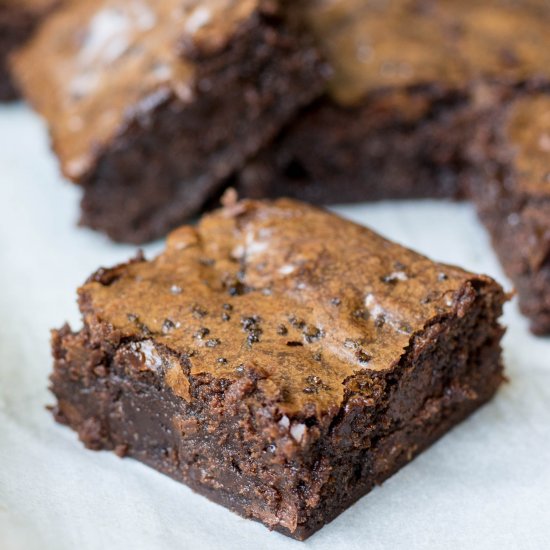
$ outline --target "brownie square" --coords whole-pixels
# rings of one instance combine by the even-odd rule
[[[78,292],[84,327],[75,333],[67,326],[53,333],[54,371],[50,382],[57,398],[56,419],[75,429],[86,446],[136,458],[240,514],[297,539],[305,539],[393,473],[493,396],[503,379],[500,342],[503,330],[498,321],[505,297],[501,287],[490,278],[431,261],[368,230],[311,206],[284,199],[273,202],[227,202],[226,207],[203,218],[197,227],[182,227],[169,235],[166,250],[151,262],[139,257],[129,263],[97,271]]]
[[[84,0],[72,3],[49,19],[35,38],[14,60],[15,72],[24,94],[46,119],[63,174],[84,188],[81,223],[105,232],[115,240],[140,242],[164,235],[170,229],[197,213],[233,172],[272,138],[300,107],[310,102],[324,87],[323,67],[308,35],[301,32],[299,23],[284,16],[278,2],[267,0],[208,0],[168,0],[160,3],[152,0]]]
[[[494,114],[479,130],[472,152],[473,162],[478,164],[478,179],[473,181],[471,192],[482,220],[490,232],[494,246],[505,270],[514,283],[518,294],[521,311],[530,318],[532,331],[537,334],[550,334],[550,93],[546,91],[521,94],[498,113]]]
[[[255,198],[285,196],[326,204],[395,198],[438,197],[461,198],[466,192],[471,169],[464,148],[474,137],[473,128],[486,111],[505,101],[517,86],[536,82],[548,82],[550,75],[550,5],[544,0],[492,0],[484,3],[471,0],[394,0],[386,2],[370,2],[363,0],[318,1],[298,5],[299,12],[333,70],[326,96],[304,111],[278,138],[273,147],[264,151],[237,176],[235,184],[241,195]]]
[[[0,101],[10,101],[18,98],[19,94],[11,76],[8,60],[11,53],[24,44],[29,38],[42,18],[46,15],[58,4],[60,0],[1,0],[0,5]]]

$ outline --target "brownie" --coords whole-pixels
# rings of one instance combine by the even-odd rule
[[[97,271],[78,292],[84,327],[75,333],[67,326],[53,333],[54,371],[50,382],[57,398],[56,419],[75,429],[88,449],[108,449],[138,459],[232,510],[297,539],[305,539],[401,467],[494,395],[503,379],[500,342],[503,331],[498,321],[506,295],[493,279],[434,262],[339,217],[293,200],[282,199],[272,202],[226,202],[225,208],[204,217],[196,227],[182,226],[168,237],[166,250],[151,262],[139,257],[129,263]]]
[[[30,44],[15,58],[14,69],[24,94],[47,121],[63,174],[83,187],[82,224],[103,231],[115,240],[141,242],[165,235],[167,231],[198,212],[231,173],[242,167],[244,162],[275,136],[296,111],[322,92],[326,69],[297,20],[284,12],[274,0],[206,0],[170,0],[158,3],[152,0],[80,0],[50,17]]]
[[[513,281],[517,291],[522,312],[530,318],[532,331],[537,334],[550,334],[550,93],[540,92],[523,95],[512,101],[501,111],[490,118],[487,124],[480,127],[472,154],[479,167],[479,178],[472,187],[471,194],[478,208],[482,220],[491,234],[494,246],[505,270]]]
[[[396,0],[380,2],[361,0],[318,0],[299,5],[299,11],[334,71],[327,95],[310,107],[282,132],[272,147],[264,151],[238,175],[234,182],[241,195],[253,197],[284,195],[320,203],[336,203],[394,198],[463,197],[467,187],[470,167],[463,148],[473,137],[472,129],[485,110],[505,101],[520,86],[548,80],[550,63],[550,4],[545,0],[492,0],[485,2],[470,0]]]
[[[40,21],[58,4],[60,0],[0,0],[0,101],[8,101],[16,99],[19,94],[10,74],[8,60],[10,54],[27,41]]]

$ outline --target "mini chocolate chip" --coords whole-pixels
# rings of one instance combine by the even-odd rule
[[[367,321],[370,317],[370,313],[368,310],[364,309],[358,309],[354,311],[352,315],[357,319],[363,320]]]
[[[138,317],[137,315],[132,313],[128,313],[127,315],[127,319],[131,322],[133,323],[138,321]]]
[[[162,333],[165,334],[176,328],[176,324],[171,320],[167,318],[167,319],[164,320],[162,327]]]
[[[239,296],[243,295],[247,292],[247,288],[242,282],[237,279],[230,279],[232,280],[225,281],[225,285],[230,296]]]
[[[443,272],[440,272],[438,275],[438,280],[440,281],[444,281],[448,279],[448,275]]]
[[[251,345],[251,344],[259,342],[261,337],[262,331],[261,329],[253,329],[248,333],[247,340],[248,344]]]
[[[289,317],[289,321],[291,325],[295,328],[299,329],[303,329],[304,328],[306,323],[302,319],[298,319],[296,316],[292,315],[290,316]]]
[[[379,314],[376,318],[374,322],[374,324],[376,328],[380,328],[384,325],[386,321],[384,316],[383,314]]]
[[[191,305],[191,311],[194,317],[199,319],[204,317],[209,313],[205,309],[196,304],[195,303],[192,307]]]
[[[305,382],[309,385],[302,390],[302,391],[309,394],[313,393],[317,393],[321,390],[326,390],[330,389],[329,386],[325,385],[320,377],[314,375],[310,375],[305,378]]]
[[[195,334],[194,336],[197,338],[201,339],[210,334],[210,330],[209,329],[205,327],[201,327]]]
[[[224,312],[221,316],[222,321],[228,321],[232,318],[231,317],[228,313]]]
[[[369,363],[372,360],[372,356],[371,356],[363,350],[359,350],[356,352],[356,356],[360,363],[365,364]]]
[[[337,306],[341,305],[341,299],[339,298],[334,298],[332,299],[331,300],[331,304]]]
[[[240,374],[244,373],[245,371],[245,365],[243,364],[241,364],[237,366],[235,370]]]
[[[303,344],[302,342],[294,341],[288,341],[287,340],[286,345],[290,347],[294,347],[303,346]]]
[[[227,359],[223,357],[219,357],[217,360],[217,362],[221,364],[225,364],[227,363]]]
[[[231,311],[233,310],[233,306],[232,305],[228,303],[224,303],[222,307],[223,309],[227,311]]]
[[[306,342],[311,343],[316,341],[320,339],[323,335],[322,331],[318,328],[313,326],[306,326],[303,332]]]
[[[287,328],[284,324],[280,324],[277,328],[277,334],[280,335],[285,335],[288,333],[288,329]]]
[[[210,348],[214,348],[218,346],[220,344],[220,340],[216,338],[213,338],[206,341],[205,345]]]
[[[250,316],[252,317],[242,317],[241,320],[241,325],[243,329],[243,330],[247,331],[254,328],[257,328],[261,320],[259,317],[255,316]]]
[[[397,283],[397,279],[392,275],[387,275],[380,278],[381,282],[388,284],[395,284]]]

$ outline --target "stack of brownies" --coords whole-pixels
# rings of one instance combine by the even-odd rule
[[[196,227],[184,226],[169,234],[166,251],[151,262],[139,257],[125,265],[97,271],[78,292],[85,327],[74,333],[68,326],[54,333],[56,417],[76,429],[87,446],[136,457],[230,508],[298,539],[307,537],[403,465],[494,394],[502,380],[499,315],[506,297],[499,285],[487,277],[435,263],[355,225],[291,198],[319,204],[399,198],[466,198],[474,201],[535,333],[550,334],[550,6],[547,0],[164,0],[27,0],[0,7],[0,29],[6,29],[13,83],[2,77],[0,91],[18,89],[47,121],[63,175],[83,187],[82,223],[121,241],[139,243],[156,238],[217,204],[225,191],[224,208],[204,217]],[[228,187],[249,200],[238,202]],[[42,15],[45,20],[34,33],[32,28]],[[29,43],[13,52],[30,33]]]

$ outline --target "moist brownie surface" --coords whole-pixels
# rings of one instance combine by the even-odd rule
[[[75,334],[67,327],[53,334],[55,368],[51,384],[58,399],[57,418],[76,429],[87,447],[109,449],[138,458],[231,509],[299,539],[307,537],[388,476],[494,394],[502,379],[499,342],[503,331],[497,322],[504,298],[502,290],[492,279],[433,262],[386,240],[371,231],[314,208],[287,199],[271,203],[241,202],[205,217],[196,228],[182,227],[169,236],[166,251],[150,263],[140,258],[128,264],[98,271],[78,292],[85,327]]]
[[[141,0],[82,0],[66,7],[47,22],[29,46],[14,60],[15,72],[27,98],[47,120],[64,175],[84,186],[83,222],[119,240],[142,241],[163,235],[167,230],[197,212],[221,182],[270,139],[297,109],[318,94],[322,87],[321,64],[307,37],[302,39],[291,21],[282,21],[277,2],[258,0],[163,1]]]
[[[480,177],[472,187],[472,194],[477,204],[482,219],[491,233],[495,247],[505,269],[517,288],[521,310],[530,317],[532,331],[541,335],[550,332],[550,93],[532,93],[510,102],[500,115],[491,120],[489,129],[482,129],[478,132],[481,137],[476,143],[473,153],[479,157],[474,160],[480,164]]]

